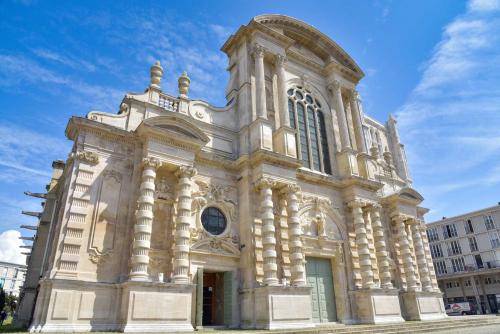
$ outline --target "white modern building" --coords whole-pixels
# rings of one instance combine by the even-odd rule
[[[22,265],[13,263],[5,262],[0,261],[0,287],[4,290],[6,294],[12,294],[18,296],[22,287],[24,283],[26,270],[26,265]]]
[[[469,301],[477,305],[480,313],[497,313],[500,306],[500,204],[495,206],[449,218],[444,218],[439,221],[428,224],[427,232],[432,256],[440,288],[444,293],[444,299],[445,303]]]

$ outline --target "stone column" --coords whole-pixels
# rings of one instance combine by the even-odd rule
[[[380,206],[376,205],[371,206],[370,214],[372,223],[375,245],[376,254],[379,270],[380,284],[381,288],[388,289],[394,288],[391,281],[391,275],[389,259],[389,254],[387,250],[384,233],[384,229],[380,217]]]
[[[429,292],[433,290],[429,272],[429,268],[426,260],[426,256],[424,247],[420,232],[419,225],[418,221],[414,220],[411,225],[411,230],[412,234],[415,253],[417,260],[417,265],[420,278],[421,285],[423,291],[427,291]]]
[[[263,255],[263,259],[264,263],[263,268],[264,274],[263,283],[266,285],[278,285],[277,270],[277,261],[276,244],[273,207],[272,190],[274,183],[273,181],[265,178],[262,179],[257,182],[257,190],[260,191],[261,199],[261,209],[262,231]]]
[[[175,243],[174,252],[174,261],[173,270],[174,274],[173,279],[175,283],[189,283],[189,261],[191,212],[192,200],[191,196],[192,188],[192,179],[196,174],[196,169],[188,166],[181,166],[176,173],[176,175],[179,179],[178,187],[177,206],[177,213],[174,239]]]
[[[346,117],[342,98],[340,82],[335,79],[328,87],[331,92],[333,98],[332,105],[335,106],[337,118],[338,119],[341,145],[342,150],[347,148],[351,148]]]
[[[369,245],[367,237],[367,232],[365,227],[365,223],[363,219],[363,212],[362,208],[365,204],[363,202],[356,200],[353,201],[348,204],[352,209],[353,218],[354,222],[355,234],[355,238],[359,256],[361,277],[362,279],[362,288],[373,288],[374,284],[372,266],[370,255]]]
[[[303,245],[301,239],[302,232],[300,226],[300,222],[298,212],[299,211],[298,206],[297,194],[300,192],[300,188],[296,185],[291,184],[286,186],[284,190],[287,196],[287,211],[288,217],[289,239],[291,270],[291,284],[297,286],[303,286],[306,284],[304,260],[302,250]]]
[[[266,97],[265,84],[264,61],[264,48],[256,43],[254,49],[255,73],[256,95],[256,109],[257,117],[260,118],[267,119]]]
[[[286,89],[286,82],[284,65],[287,60],[286,56],[280,54],[276,56],[276,69],[277,77],[278,95],[280,118],[280,127],[290,127],[290,121],[288,109],[288,99]]]
[[[351,109],[356,141],[359,154],[360,153],[366,153],[367,151],[363,133],[361,114],[358,106],[358,102],[357,97],[358,93],[354,90],[350,90],[349,98]]]
[[[149,281],[149,276],[148,272],[149,260],[150,240],[152,231],[153,211],[155,186],[156,170],[160,165],[159,161],[153,158],[144,158],[143,163],[142,181],[140,187],[140,194],[137,203],[137,209],[135,214],[136,220],[134,228],[134,238],[131,263],[132,267],[130,275],[130,279],[136,281]]]
[[[407,234],[405,221],[403,217],[397,214],[394,219],[398,229],[398,235],[405,273],[407,289],[407,291],[417,291],[417,278],[416,280],[414,265]]]

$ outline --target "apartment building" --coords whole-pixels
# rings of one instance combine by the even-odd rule
[[[3,288],[6,294],[13,294],[19,296],[20,291],[24,283],[26,270],[26,265],[23,265],[0,261],[0,288]]]
[[[495,206],[430,223],[428,225],[427,233],[430,244],[430,249],[440,288],[444,293],[443,297],[445,303],[461,302],[468,301],[476,305],[480,313],[498,313],[500,309],[500,203]]]

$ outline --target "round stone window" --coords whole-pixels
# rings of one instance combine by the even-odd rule
[[[227,225],[226,218],[222,212],[218,208],[214,207],[207,207],[203,212],[201,217],[201,221],[204,228],[208,232],[213,235],[218,235],[222,234],[225,230]]]

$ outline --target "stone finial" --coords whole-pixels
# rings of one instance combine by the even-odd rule
[[[164,72],[162,67],[160,63],[160,61],[156,61],[154,65],[151,67],[150,74],[151,81],[150,83],[150,87],[160,89],[160,83]]]
[[[379,154],[380,154],[378,146],[374,143],[373,143],[372,147],[370,149],[371,155],[373,158],[377,159],[379,158]]]
[[[180,77],[178,78],[178,82],[179,96],[182,98],[188,98],[188,94],[190,82],[190,79],[185,71],[184,71]]]

